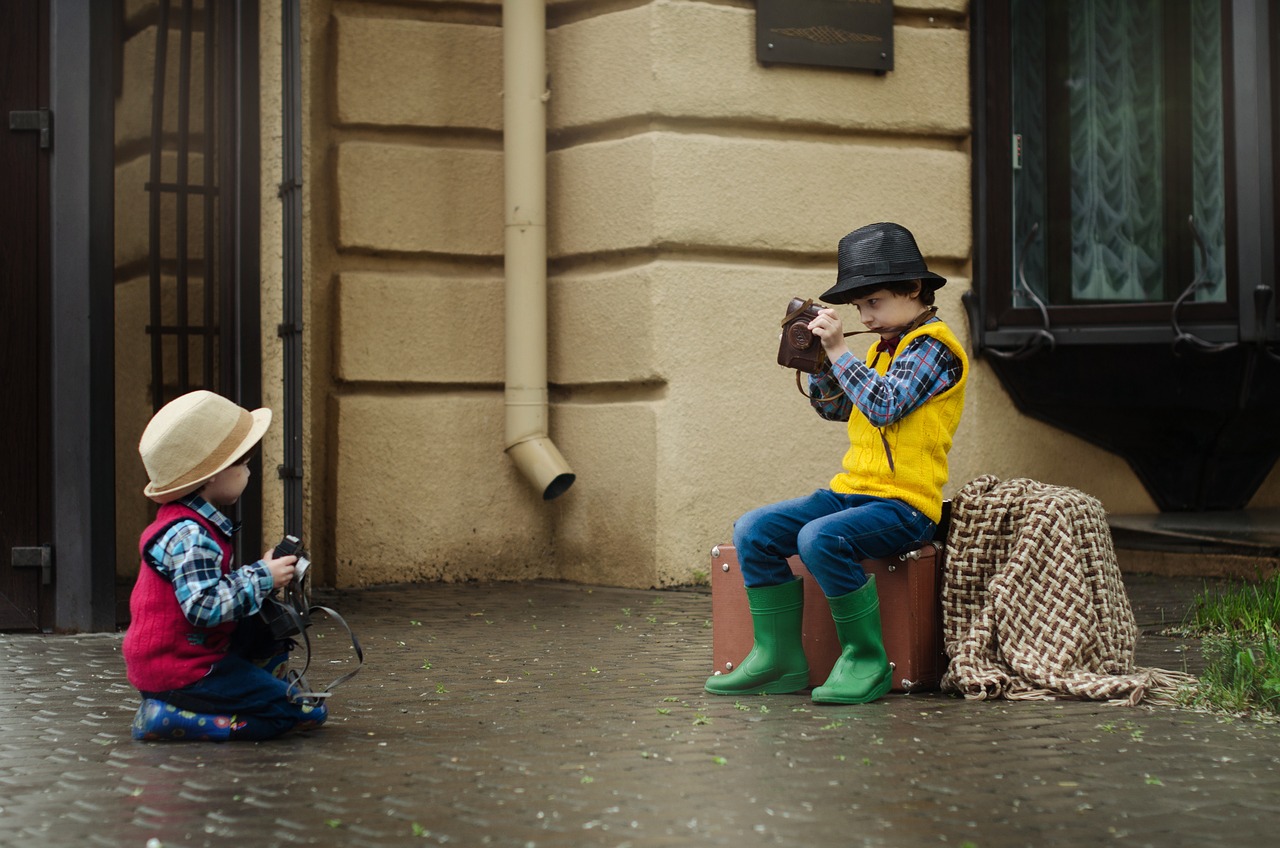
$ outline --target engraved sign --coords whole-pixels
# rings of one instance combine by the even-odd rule
[[[893,0],[758,0],[756,14],[757,58],[763,64],[786,63],[865,69],[883,73],[893,69]]]

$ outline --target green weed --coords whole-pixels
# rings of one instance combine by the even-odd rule
[[[1243,638],[1237,634],[1206,636],[1202,643],[1206,664],[1195,699],[1201,705],[1216,707],[1234,713],[1247,713],[1259,710],[1280,716],[1280,649],[1276,634],[1265,635],[1259,640]]]
[[[1280,716],[1280,574],[1256,584],[1235,585],[1218,591],[1207,590],[1195,601],[1184,625],[1184,631],[1190,635],[1202,637],[1201,647],[1206,664],[1197,687],[1186,699],[1194,705],[1236,713],[1262,712]]]
[[[1280,624],[1280,573],[1259,583],[1233,585],[1219,591],[1206,590],[1194,603],[1186,623],[1186,630],[1193,635],[1220,634],[1236,634],[1258,638],[1275,633]]]

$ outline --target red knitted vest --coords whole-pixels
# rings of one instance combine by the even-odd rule
[[[222,552],[222,572],[229,572],[233,559],[233,546],[217,527],[190,508],[177,502],[161,505],[155,520],[140,536],[141,561],[137,581],[130,597],[131,622],[123,641],[122,648],[129,682],[142,692],[162,692],[187,686],[200,680],[216,662],[225,655],[231,634],[238,624],[234,620],[211,628],[197,627],[187,620],[179,604],[174,586],[147,563],[145,552],[171,525],[183,520],[194,520],[218,543]]]

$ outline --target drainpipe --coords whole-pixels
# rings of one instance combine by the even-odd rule
[[[545,0],[504,0],[502,17],[504,69],[505,373],[505,450],[525,476],[548,501],[564,493],[576,478],[548,435],[547,349],[546,144],[546,54]]]

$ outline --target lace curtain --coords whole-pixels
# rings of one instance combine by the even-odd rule
[[[1183,12],[1161,0],[1072,0],[1067,6],[1068,103],[1070,112],[1071,298],[1073,302],[1132,302],[1169,300],[1201,270],[1198,251],[1195,269],[1165,268],[1165,205],[1190,209],[1208,246],[1208,275],[1215,283],[1200,290],[1198,300],[1223,300],[1224,229],[1222,71],[1220,6],[1218,0],[1190,0]],[[1021,168],[1014,176],[1016,251],[1034,223],[1040,222],[1043,236],[1046,202],[1045,40],[1062,35],[1046,32],[1046,4],[1041,0],[1012,0],[1012,54],[1014,131],[1024,138]],[[1165,64],[1191,62],[1189,161],[1173,164],[1188,171],[1191,199],[1167,197],[1165,135]],[[1190,13],[1190,55],[1167,55],[1165,14]],[[1024,276],[1041,297],[1047,297],[1044,238],[1027,247]]]

